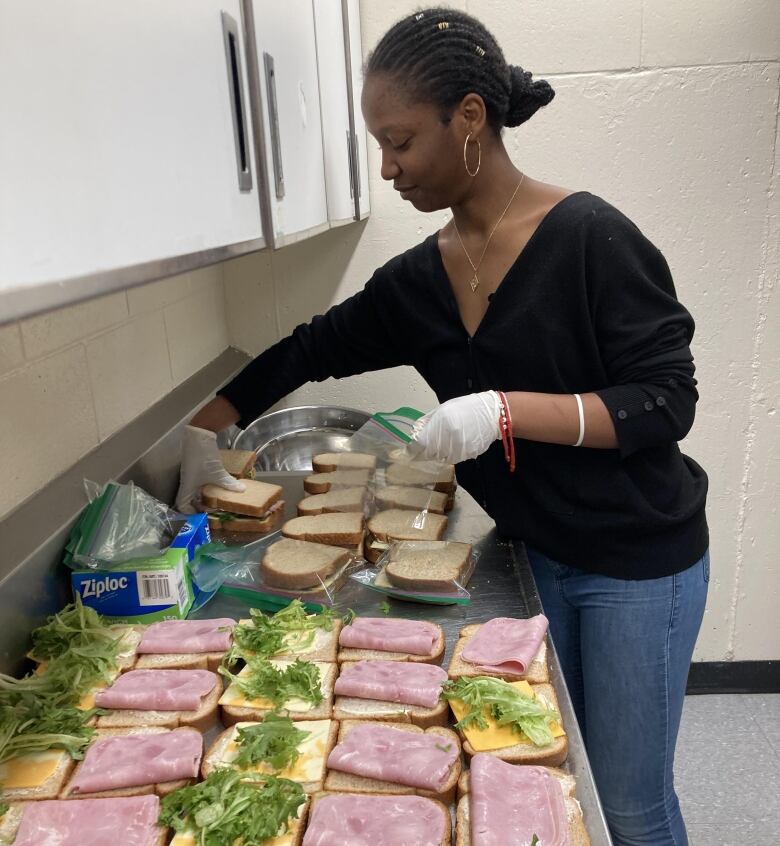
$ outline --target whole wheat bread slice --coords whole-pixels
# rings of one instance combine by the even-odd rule
[[[229,474],[237,478],[244,479],[246,478],[253,479],[254,475],[256,457],[256,453],[251,450],[229,449],[219,449],[219,455],[224,468]]]
[[[59,753],[56,767],[50,776],[42,783],[34,787],[0,788],[0,803],[24,802],[31,800],[38,800],[57,799],[74,770],[76,763],[66,751],[53,749],[51,753]]]
[[[450,493],[454,493],[456,485],[454,465],[435,462],[419,461],[405,463],[401,462],[392,463],[385,469],[385,477],[387,485],[394,485],[424,487],[431,487],[435,490]]]
[[[375,456],[369,454],[354,452],[345,452],[339,453],[331,452],[315,455],[312,459],[312,467],[315,473],[325,473],[340,470],[366,470],[373,471],[376,467],[377,460]]]
[[[367,526],[370,533],[377,539],[384,542],[395,540],[440,540],[446,529],[449,519],[443,515],[398,509],[389,509],[378,512],[367,520]]]
[[[277,653],[272,656],[274,659],[299,658],[306,661],[326,663],[336,663],[337,659],[339,635],[344,623],[341,619],[334,619],[330,630],[314,629],[312,642],[307,644],[308,634],[302,640],[291,635],[286,636],[286,645]],[[252,621],[248,619],[239,620],[239,625],[252,626]],[[246,654],[242,653],[240,657],[247,659],[253,657],[252,653]]]
[[[362,513],[330,513],[292,518],[283,524],[281,531],[284,536],[289,538],[354,549],[362,542],[364,530],[364,521]]]
[[[318,494],[325,493],[333,489],[361,486],[367,486],[371,475],[370,470],[363,469],[359,470],[338,470],[326,473],[317,473],[304,478],[304,490],[309,494]]]
[[[447,806],[453,802],[461,771],[461,760],[460,754],[451,768],[448,778],[439,791],[432,791],[397,783],[389,782],[329,769],[324,788],[328,791],[362,793],[381,793],[407,795],[418,795],[438,800]],[[433,726],[424,730],[410,723],[383,722],[379,724],[414,733],[428,733],[442,738],[442,743],[454,743],[460,753],[460,743],[456,733],[448,728]],[[373,721],[355,720],[345,720],[340,723],[338,742],[343,742],[351,731],[358,725],[364,725]]]
[[[236,734],[237,726],[243,727],[258,724],[254,722],[246,722],[234,725],[219,734],[204,756],[201,770],[202,778],[207,778],[209,774],[217,768],[235,765],[223,761],[223,757],[229,744]],[[281,777],[289,778],[300,783],[306,793],[310,794],[323,789],[327,767],[327,757],[335,744],[339,729],[339,723],[333,720],[329,720],[328,736],[321,751],[322,759],[321,772],[316,780],[303,781],[292,774],[288,775],[277,774]],[[294,721],[295,728],[307,731],[307,721]],[[296,765],[293,765],[293,774]]]
[[[85,793],[71,794],[71,786],[84,761],[78,763],[67,785],[58,797],[62,799],[93,798],[109,798],[155,794],[162,797],[176,790],[193,783],[196,779],[185,779],[168,782],[114,789],[92,793]],[[93,743],[107,737],[143,734],[162,733],[170,730],[166,728],[156,727],[134,727],[128,728],[98,729]]]
[[[360,486],[333,490],[326,493],[307,496],[298,503],[297,510],[298,516],[307,516],[331,513],[351,512],[360,513],[364,512],[367,493],[367,488]]]
[[[245,492],[236,492],[230,491],[213,484],[207,484],[201,488],[201,499],[206,507],[253,517],[263,517],[272,505],[281,498],[283,490],[281,486],[249,479],[243,481],[245,488]]]
[[[233,515],[229,512],[225,512],[208,515],[209,528],[212,533],[227,532],[235,532],[257,534],[266,534],[274,530],[281,522],[284,516],[285,500],[278,500],[263,517],[253,517],[238,515]]]
[[[390,559],[385,569],[386,578],[392,585],[405,590],[444,591],[453,591],[455,583],[464,587],[465,576],[471,568],[472,544],[446,541],[430,541],[426,542],[401,542],[390,550]]]
[[[340,647],[338,654],[338,663],[353,662],[365,660],[379,660],[406,661],[420,663],[441,664],[446,647],[444,632],[438,624],[431,623],[438,631],[438,638],[430,655],[422,655],[403,652],[388,651],[347,647]]]
[[[344,568],[350,557],[350,552],[341,547],[288,538],[284,538],[268,547],[260,564],[260,571],[264,580],[268,585],[288,590],[321,589],[326,580]]]
[[[218,702],[223,690],[222,682],[219,676],[214,672],[214,688],[202,699],[200,708],[192,711],[171,711],[124,709],[117,709],[97,718],[97,728],[101,729],[143,726],[151,726],[168,728],[191,727],[203,733],[214,727],[218,721]]]
[[[500,678],[509,682],[523,680],[527,681],[531,684],[546,684],[550,681],[547,657],[547,646],[546,637],[536,655],[523,676],[510,672],[499,672],[482,668],[475,664],[463,660],[461,656],[463,649],[480,628],[480,624],[471,624],[462,628],[458,640],[455,645],[448,669],[448,675],[452,680],[464,677],[487,676]]]
[[[558,767],[566,760],[568,753],[568,739],[565,734],[553,739],[552,743],[545,746],[537,746],[525,738],[510,746],[494,750],[487,750],[485,754],[490,754],[509,763],[539,765],[554,767]],[[554,689],[550,684],[532,685],[535,694],[547,706],[559,711],[558,703]],[[463,752],[469,760],[477,752],[463,734]]]
[[[426,509],[432,513],[444,514],[448,509],[449,494],[438,491],[419,487],[392,485],[375,489],[374,497],[377,507],[381,509],[402,509],[416,511]]]

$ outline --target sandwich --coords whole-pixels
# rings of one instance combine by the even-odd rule
[[[443,686],[443,694],[457,720],[455,727],[463,739],[463,750],[468,758],[479,752],[486,752],[511,763],[558,766],[565,761],[568,753],[568,741],[561,722],[554,690],[550,684],[532,685],[525,681],[507,682],[498,678],[482,676],[449,681]]]
[[[208,669],[216,672],[232,642],[232,631],[236,621],[230,618],[214,618],[199,620],[171,620],[161,621],[141,628],[141,638],[136,650],[135,669]]]
[[[461,630],[447,673],[451,679],[479,676],[493,676],[509,681],[524,679],[533,684],[549,683],[546,640],[548,621],[544,615],[540,614],[528,619],[506,618],[494,618],[481,625],[468,625]]]
[[[293,518],[284,523],[281,529],[283,536],[293,539],[342,547],[356,551],[363,541],[364,529],[363,513],[352,513],[330,513]]]
[[[300,596],[314,599],[339,585],[344,579],[347,565],[352,557],[350,551],[342,547],[288,538],[284,538],[267,548],[260,563],[260,572],[266,585],[286,591],[295,591]]]
[[[239,479],[255,479],[255,469],[256,453],[251,450],[227,449],[219,449],[219,455],[225,470],[231,475]]]
[[[198,776],[203,749],[202,734],[191,728],[179,728],[172,731],[162,728],[145,727],[135,728],[98,730],[94,740],[87,749],[83,760],[79,762],[60,798],[97,798],[121,796],[133,796],[152,793],[162,796],[187,784]]]
[[[202,487],[200,495],[203,505],[210,510],[209,519],[209,526],[212,531],[229,531],[262,534],[272,531],[282,519],[284,510],[284,502],[281,498],[283,488],[278,485],[247,479],[244,492],[229,491],[215,484],[207,484]]]
[[[313,798],[303,846],[317,846],[324,843],[348,844],[352,846],[375,846],[380,843],[423,844],[427,846],[448,846],[451,842],[451,825],[449,809],[438,801],[420,796],[406,795],[374,795],[362,793],[329,793],[325,792]],[[387,837],[387,832],[393,832],[392,842]]]
[[[304,490],[309,494],[319,494],[342,488],[353,487],[364,487],[368,485],[371,475],[371,471],[367,469],[357,469],[355,470],[337,470],[330,472],[316,473],[304,479]]]
[[[224,668],[220,670],[229,684],[219,700],[224,726],[230,726],[242,721],[259,721],[272,711],[299,721],[330,719],[332,715],[334,681],[336,676],[336,664],[299,660],[250,658],[237,675]]]
[[[300,783],[307,794],[323,789],[328,755],[335,743],[339,724],[329,719],[294,722],[289,718],[269,712],[261,722],[240,722],[220,734],[204,756],[202,774],[205,779],[216,769],[228,767],[242,774],[270,774]]]
[[[340,665],[340,674],[334,686],[333,718],[338,719],[362,719],[378,721],[409,722],[422,728],[447,724],[447,703],[441,699],[442,686],[446,680],[446,672],[436,665],[417,662],[378,660],[365,660],[357,662],[346,662]]]
[[[335,489],[323,494],[316,494],[305,497],[298,503],[297,510],[298,516],[305,516],[332,513],[349,512],[364,513],[366,503],[367,489],[362,486]]]
[[[397,618],[379,617],[375,618],[359,616],[343,627],[339,636],[339,644],[338,663],[371,659],[419,662],[440,664],[443,658],[446,644],[444,634],[439,625],[429,622]]]
[[[408,591],[433,592],[453,592],[457,586],[463,587],[467,585],[473,566],[471,544],[451,541],[402,541],[391,545],[388,552],[388,560],[384,570],[384,576],[391,586]]]
[[[377,461],[376,457],[369,454],[354,452],[348,452],[332,453],[322,453],[312,457],[312,467],[315,473],[327,473],[339,470],[367,470],[371,472],[375,470]]]
[[[82,846],[87,843],[92,844],[116,842],[128,846],[164,846],[168,841],[167,829],[159,825],[160,801],[157,795],[93,799],[87,799],[77,802],[62,800],[30,802],[14,807],[5,815],[0,825],[0,843],[16,846],[41,846],[46,843],[61,846]]]
[[[398,540],[441,540],[447,526],[448,518],[441,515],[423,512],[417,512],[400,509],[390,509],[379,512],[368,519],[364,552],[365,558],[375,564],[388,549],[392,542]]]
[[[376,722],[365,720],[345,720],[340,723],[338,742],[328,756],[328,775],[324,785],[327,791],[377,794],[418,795],[436,799],[448,806],[453,801],[461,769],[460,744],[456,734],[450,729],[442,727],[431,727],[425,730],[408,723]]]
[[[439,491],[418,487],[390,485],[377,488],[374,494],[375,503],[379,509],[403,509],[415,511],[426,510],[433,513],[442,514],[452,509],[453,504],[449,495]]]
[[[575,784],[574,777],[559,769],[537,766],[519,766],[507,763],[490,755],[479,753],[472,758],[469,772],[462,775],[459,785],[460,800],[456,812],[456,846],[491,846],[496,843],[531,844],[535,835],[539,844],[568,844],[572,846],[589,846],[590,840],[584,826],[581,808],[574,796]]]
[[[162,800],[160,822],[174,829],[176,833],[169,846],[226,846],[247,843],[272,846],[300,846],[308,808],[307,798],[300,784],[287,779],[255,773],[242,774],[230,768],[214,770],[204,781],[170,794]]]
[[[289,605],[272,615],[265,614],[257,609],[250,609],[250,618],[241,620],[233,631],[234,646],[226,659],[228,666],[239,659],[248,660],[252,658],[300,658],[310,661],[336,663],[339,633],[342,627],[342,620],[328,607],[314,613],[308,613],[300,600],[295,599]]]
[[[415,461],[411,462],[398,462],[392,463],[385,469],[385,478],[387,485],[393,485],[423,487],[453,495],[457,487],[454,465],[433,461]]]
[[[137,726],[153,726],[171,728],[188,726],[204,732],[216,725],[218,717],[218,701],[222,691],[222,685],[218,674],[207,670],[199,669],[143,670],[129,670],[121,675],[109,686],[97,693],[93,699],[98,709],[108,709],[109,713],[97,717],[97,728],[121,728]]]

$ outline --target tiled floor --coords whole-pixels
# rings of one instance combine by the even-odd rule
[[[699,695],[686,697],[676,756],[676,785],[688,831],[690,846],[773,846],[780,843],[780,694],[751,695]]]

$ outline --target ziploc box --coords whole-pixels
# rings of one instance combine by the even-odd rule
[[[149,623],[164,620],[185,618],[194,600],[194,590],[188,566],[198,547],[210,541],[207,513],[182,516],[183,522],[172,542],[163,554],[153,557],[133,559],[122,564],[121,568],[108,570],[83,570],[71,572],[72,591],[79,594],[83,603],[115,622],[128,623]]]

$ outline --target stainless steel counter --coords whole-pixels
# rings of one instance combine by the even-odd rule
[[[494,616],[527,617],[542,611],[541,605],[523,546],[498,538],[493,522],[464,490],[458,490],[447,533],[447,539],[471,542],[479,556],[475,573],[469,585],[471,604],[464,606],[447,606],[427,605],[389,599],[351,580],[338,593],[338,609],[352,608],[358,614],[381,616],[381,604],[386,600],[390,606],[390,615],[414,619],[426,619],[442,625],[448,645],[443,665],[447,667],[460,628],[471,623],[480,623]],[[562,719],[569,741],[569,755],[565,767],[575,776],[577,783],[576,795],[582,807],[586,826],[593,846],[611,846],[611,841],[599,802],[582,740],[554,648],[549,653],[551,676],[559,702]],[[302,481],[306,473],[258,474],[258,479],[282,485],[285,491],[285,517],[295,516],[297,503],[303,496]],[[247,616],[247,606],[239,600],[219,595],[193,616]]]

